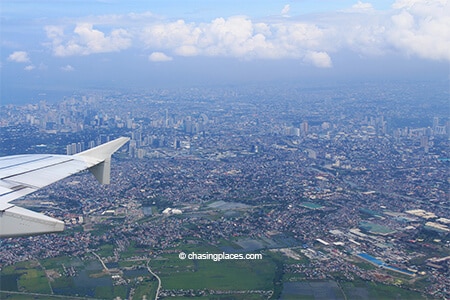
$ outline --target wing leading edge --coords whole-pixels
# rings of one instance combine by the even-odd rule
[[[64,155],[23,155],[9,156],[0,158],[0,237],[6,237],[38,234],[64,231],[64,224],[62,221],[19,207],[9,202],[31,193],[39,189],[83,170],[89,169],[100,183],[105,184],[110,184],[111,155],[127,142],[130,138],[122,137],[115,140],[77,154],[72,156]]]

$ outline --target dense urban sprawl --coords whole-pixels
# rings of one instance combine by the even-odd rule
[[[450,221],[449,198],[450,128],[448,92],[444,85],[428,83],[421,85],[391,84],[303,88],[291,85],[163,90],[127,93],[98,91],[69,96],[58,103],[40,102],[21,106],[7,105],[0,110],[1,154],[38,153],[74,154],[122,135],[131,137],[130,142],[113,159],[112,184],[101,187],[89,173],[75,175],[27,197],[20,201],[66,222],[70,234],[7,239],[0,241],[0,267],[37,257],[44,258],[66,255],[81,256],[106,243],[113,243],[115,256],[104,259],[119,262],[121,251],[131,244],[144,249],[143,256],[154,256],[169,251],[175,246],[200,240],[219,246],[224,240],[253,241],[252,251],[268,248],[292,256],[308,257],[308,262],[285,264],[283,271],[290,274],[299,274],[308,279],[361,279],[392,284],[396,284],[396,276],[406,276],[411,283],[405,287],[427,295],[446,298],[450,296]],[[381,268],[368,269],[361,268],[361,260]],[[179,295],[179,291],[163,290],[164,295]],[[428,283],[415,286],[415,280]]]

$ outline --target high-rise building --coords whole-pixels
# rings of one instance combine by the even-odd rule
[[[428,136],[424,135],[425,136],[421,136],[420,143],[421,147],[426,148],[428,147],[429,143],[429,141]]]
[[[169,112],[167,108],[165,111],[165,126],[166,128],[169,127]]]
[[[439,125],[439,117],[434,117],[433,120],[433,127],[432,127],[435,132],[436,129]]]
[[[307,135],[309,130],[309,126],[307,121],[303,121],[301,124],[301,129],[300,127],[302,135]]]
[[[134,140],[130,140],[129,145],[129,156],[135,158],[133,157],[137,157],[137,152],[136,141]]]

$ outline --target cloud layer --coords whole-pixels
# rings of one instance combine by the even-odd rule
[[[450,61],[450,6],[447,0],[435,1],[401,0],[393,5],[399,12],[391,16],[392,26],[392,30],[388,34],[389,41],[397,48],[405,51],[409,54],[413,54],[425,58]]]
[[[398,0],[389,11],[376,11],[371,4],[359,1],[347,10],[313,17],[287,17],[291,7],[287,5],[280,9],[281,15],[262,20],[253,20],[245,16],[233,16],[226,18],[216,18],[209,22],[197,23],[184,20],[168,20],[156,18],[152,14],[112,16],[103,16],[81,21],[75,21],[71,24],[46,26],[45,31],[53,54],[60,57],[79,56],[122,51],[134,47],[147,54],[150,61],[169,61],[179,56],[188,57],[192,56],[229,57],[246,60],[259,59],[297,59],[321,68],[327,68],[332,66],[333,53],[342,50],[350,50],[360,55],[382,55],[392,52],[433,60],[450,61],[450,8],[447,0]],[[19,62],[29,62],[28,54],[18,51],[10,55],[9,60]]]
[[[16,51],[9,55],[8,60],[11,61],[21,63],[26,63],[30,62],[30,59],[28,53],[25,51]]]

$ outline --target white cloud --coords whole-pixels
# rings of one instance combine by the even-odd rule
[[[194,24],[186,24],[183,20],[179,20],[175,22],[161,23],[156,23],[145,27],[141,33],[141,37],[146,45],[150,47],[173,49],[179,47],[183,45],[195,45],[197,41],[198,32],[196,32]]]
[[[387,36],[388,42],[401,51],[410,55],[413,54],[423,58],[450,61],[450,13],[450,6],[448,1],[404,0],[395,2],[393,7],[399,10],[391,17],[391,25]]]
[[[382,55],[391,50],[391,46],[389,46],[386,40],[387,21],[385,16],[374,13],[361,13],[351,12],[351,17],[347,12],[339,16],[339,20],[327,28],[326,35],[323,40],[328,43],[328,47],[323,49],[328,49],[328,51],[333,52],[343,49],[351,50],[352,51],[359,55],[365,56]]]
[[[31,71],[35,69],[35,66],[33,65],[29,65],[25,67],[24,70],[29,71]]]
[[[161,62],[172,61],[173,59],[173,58],[168,56],[165,54],[161,52],[153,52],[153,53],[149,55],[149,60],[153,62]]]
[[[183,56],[194,56],[198,55],[199,52],[197,48],[193,45],[184,45],[175,49],[174,52],[175,53],[178,55]]]
[[[30,62],[30,59],[28,53],[24,51],[16,51],[9,55],[8,60],[11,61],[21,63],[25,63]]]
[[[359,1],[357,3],[353,5],[351,10],[356,11],[368,11],[373,10],[373,7],[371,3],[366,3]]]
[[[76,25],[73,31],[74,34],[68,38],[65,35],[61,27],[51,26],[46,27],[47,36],[52,42],[53,51],[56,56],[86,55],[98,53],[104,53],[121,51],[130,47],[132,41],[130,36],[126,30],[122,29],[115,29],[108,35],[101,31],[93,28],[93,24],[89,23],[81,23]]]
[[[317,67],[324,68],[328,68],[332,66],[332,62],[330,56],[325,52],[320,52],[310,51],[305,55],[304,60],[311,63]]]
[[[190,56],[199,55],[233,57],[243,59],[250,59],[267,58],[274,59],[303,57],[308,49],[316,50],[315,48],[320,46],[320,41],[324,35],[317,26],[304,23],[279,23],[275,24],[265,23],[253,23],[249,18],[242,16],[235,16],[227,19],[221,18],[215,19],[209,23],[202,23],[197,25],[192,23],[188,24],[181,20],[174,22],[153,24],[144,28],[141,39],[148,48],[169,51],[181,56]]]
[[[52,39],[53,41],[57,43],[61,43],[64,36],[64,28],[61,26],[47,26],[44,28],[46,32],[48,38]]]
[[[286,4],[283,8],[281,12],[282,15],[288,15],[290,11],[290,7],[291,8],[289,4]]]
[[[61,70],[65,72],[71,72],[75,70],[73,66],[69,65],[68,65],[61,67]]]

